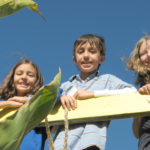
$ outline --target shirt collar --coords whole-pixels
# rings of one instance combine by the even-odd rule
[[[99,75],[99,72],[97,71],[95,72],[89,76],[87,76],[89,77],[85,80],[88,81]]]
[[[88,81],[92,79],[97,76],[99,76],[99,71],[97,71],[95,72],[89,76],[88,77],[85,81]],[[81,80],[80,75],[78,74],[73,76],[68,80],[72,82],[74,79],[82,81]]]

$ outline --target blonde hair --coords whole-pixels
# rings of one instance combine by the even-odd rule
[[[142,44],[148,40],[150,40],[150,36],[148,35],[146,36],[141,38],[136,44],[134,49],[130,55],[129,59],[124,58],[125,62],[126,60],[127,66],[127,70],[134,70],[135,74],[139,74],[138,75],[136,82],[136,85],[140,84],[141,86],[147,83],[149,83],[150,79],[150,68],[142,64],[144,63],[141,62],[140,55],[140,49]]]

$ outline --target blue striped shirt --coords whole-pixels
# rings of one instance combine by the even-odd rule
[[[87,148],[91,146],[95,146],[99,148],[100,150],[104,150],[105,148],[106,139],[107,129],[109,122],[99,122],[95,123],[90,123],[82,124],[70,125],[69,128],[68,137],[69,135],[68,142],[68,150],[81,150]],[[72,76],[69,80],[61,85],[61,87],[63,90],[62,96],[63,95],[67,95],[67,94],[72,87],[76,87],[78,89],[88,90],[90,91],[108,89],[122,89],[127,87],[131,87],[133,86],[121,80],[115,76],[109,74],[101,75],[97,72],[88,77],[84,82],[81,79],[79,75]],[[62,127],[57,131],[59,131],[55,140],[54,143],[55,150],[58,150],[63,149],[64,141],[64,128]]]

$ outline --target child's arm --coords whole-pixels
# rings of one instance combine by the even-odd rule
[[[124,94],[137,92],[138,91],[134,88],[132,87],[130,88],[128,87],[123,89],[111,90],[107,89],[101,90],[91,91],[79,89],[78,90],[74,88],[71,90],[70,91],[67,96],[61,96],[60,100],[63,107],[64,108],[68,108],[68,110],[73,109],[73,110],[77,108],[77,101],[75,100],[81,100],[97,97],[104,96],[113,95]]]
[[[134,135],[138,140],[139,137],[139,127],[141,122],[141,118],[134,118],[132,126],[132,130]]]
[[[76,88],[72,88],[67,95],[68,96],[63,95],[60,97],[60,101],[63,107],[63,108],[67,108],[69,110],[73,109],[71,110],[73,110],[77,108],[77,99],[86,99],[94,97],[94,92],[92,91],[83,90],[81,89],[77,90]]]
[[[136,138],[139,138],[139,128],[141,121],[142,118],[134,118],[132,126],[133,133]],[[150,94],[150,84],[147,84],[143,86],[139,89],[139,93],[144,94]]]
[[[94,93],[95,92],[86,90],[78,89],[76,87],[72,87],[67,94],[68,95],[63,95],[60,97],[60,101],[63,107],[63,108],[67,108],[68,110],[72,109],[73,110],[77,108],[77,99],[80,100],[86,99],[94,97]]]
[[[95,91],[91,91],[79,89],[80,90],[76,90],[78,91],[72,96],[76,99],[81,100],[92,98],[95,97],[94,92]]]
[[[0,101],[0,108],[17,108],[22,106],[23,104],[19,102],[11,101]]]
[[[109,90],[110,89],[99,90],[92,91],[84,90],[80,90],[82,89],[77,90],[77,91],[74,95],[75,98],[80,100],[85,99],[96,97],[104,96],[115,95],[126,94],[133,93],[137,92],[136,88],[132,87],[131,88],[127,87],[123,89]]]
[[[9,100],[4,101],[0,101],[0,108],[16,108],[20,107],[28,101],[28,97],[24,97],[14,96],[14,97],[7,99]]]
[[[23,105],[24,104],[29,100],[30,96],[29,97],[23,96],[25,97],[21,96],[15,96],[10,98],[6,101],[10,101],[20,103]]]
[[[135,88],[131,87],[132,88],[127,87],[127,88],[115,90],[111,90],[107,89],[101,90],[91,91],[79,89],[78,90],[74,88],[71,90],[70,91],[67,96],[61,96],[60,100],[63,107],[64,108],[68,108],[68,110],[73,109],[73,110],[77,108],[77,101],[75,100],[81,100],[97,97],[104,96],[113,95],[124,94],[137,92],[137,90]]]

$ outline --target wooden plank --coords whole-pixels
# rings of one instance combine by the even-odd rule
[[[94,98],[86,100],[78,100],[78,108],[75,110],[69,111],[68,115],[69,123],[71,124],[75,123],[92,122],[108,120],[137,117],[150,115],[150,96],[148,95],[141,95],[137,93],[133,93],[135,94],[125,94],[121,95],[109,96]],[[61,105],[55,107],[53,111],[48,115],[48,119],[51,125],[57,125],[64,124],[64,111]],[[41,125],[43,125],[44,121],[42,121]]]
[[[125,118],[129,118],[145,116],[150,116],[150,96],[148,95],[141,95],[137,93],[133,93],[135,94],[127,94],[111,96],[107,96],[95,98],[84,100],[78,100],[78,108],[75,110],[69,111],[68,116],[69,122],[70,124],[88,122],[92,122],[117,119]],[[54,109],[48,116],[48,121],[49,121],[51,125],[64,124],[64,111],[62,107],[63,106],[57,105]],[[14,109],[0,109],[0,122],[4,121],[6,117],[8,117],[15,113],[17,111]],[[44,124],[44,120],[43,120],[40,125],[41,126],[45,125]]]

